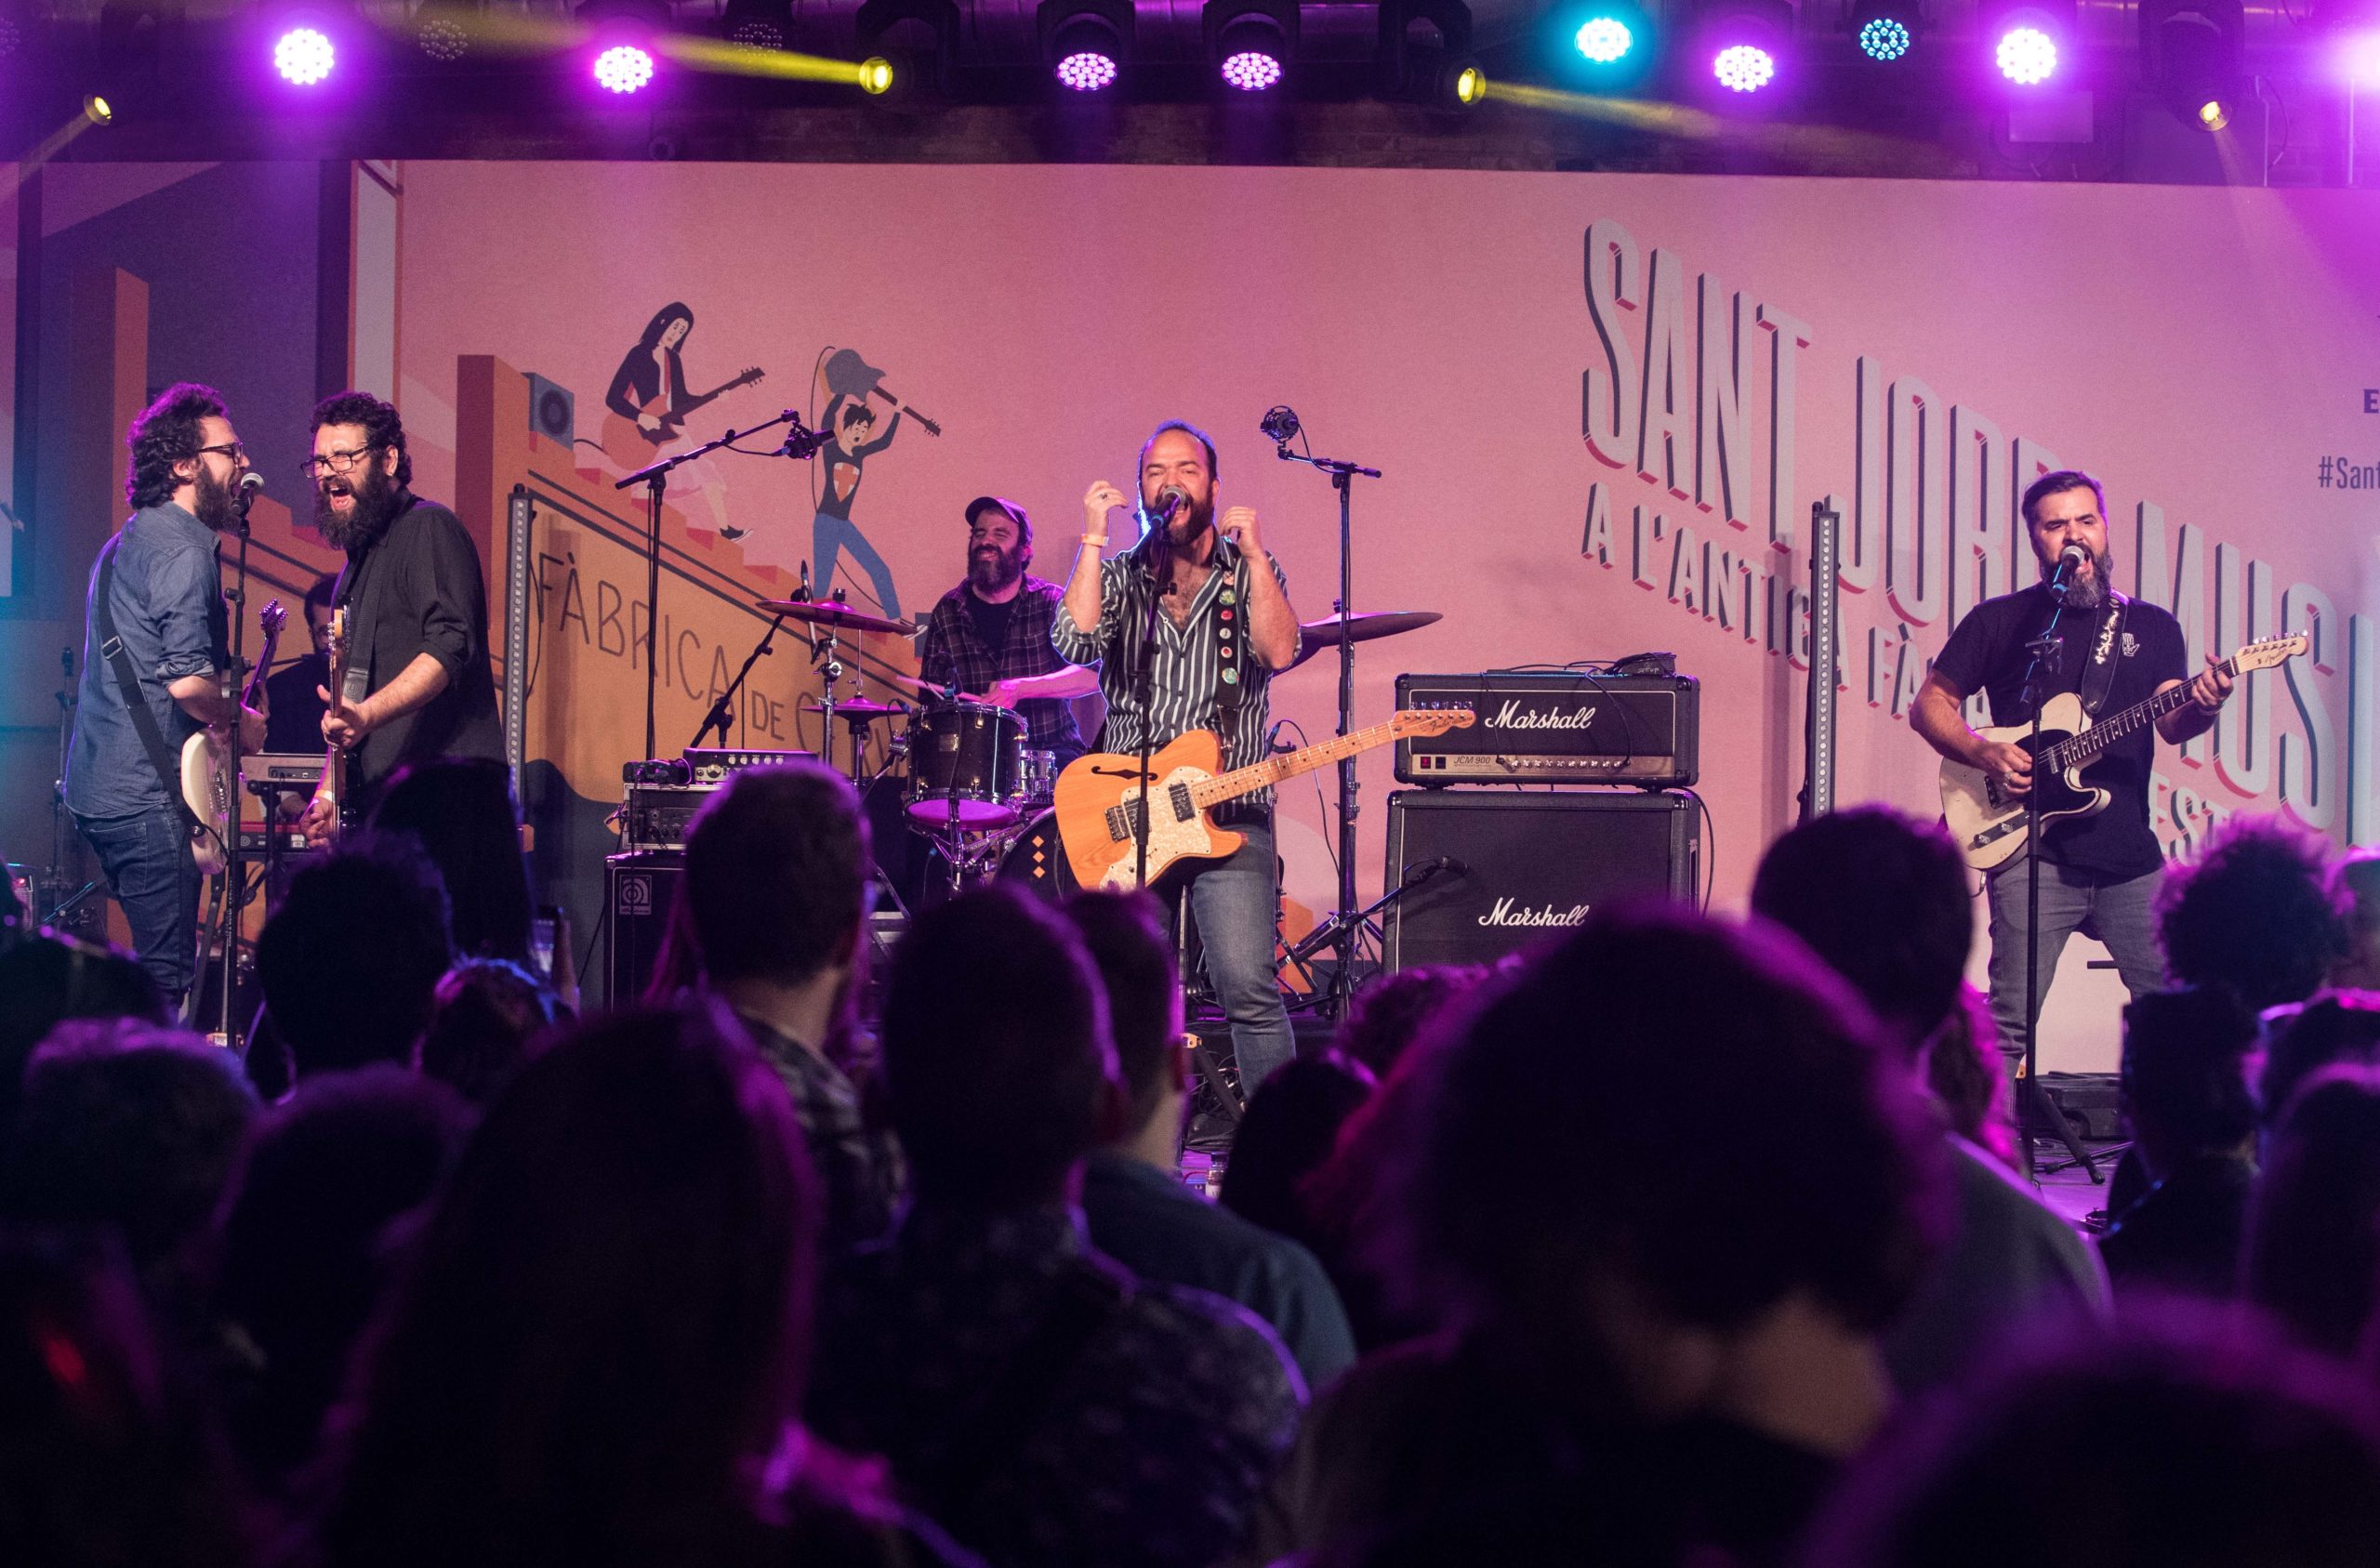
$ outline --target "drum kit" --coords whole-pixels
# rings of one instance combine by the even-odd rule
[[[1073,891],[1055,833],[1052,808],[1059,761],[1057,752],[1026,748],[1029,726],[1016,710],[887,669],[876,671],[879,680],[919,693],[919,705],[836,696],[846,667],[839,657],[838,635],[853,631],[909,635],[910,624],[858,611],[839,600],[760,600],[760,609],[819,629],[820,699],[804,708],[826,721],[824,758],[834,765],[833,723],[840,718],[850,729],[850,777],[866,802],[879,834],[878,855],[897,899],[926,891],[926,878],[904,878],[892,869],[908,859],[884,839],[885,797],[897,798],[899,824],[929,846],[949,895],[994,877],[1015,880],[1050,898]],[[1293,668],[1325,650],[1419,629],[1442,618],[1432,611],[1329,616],[1303,624]],[[906,733],[892,737],[883,764],[871,773],[866,763],[868,727],[897,716],[909,718]]]

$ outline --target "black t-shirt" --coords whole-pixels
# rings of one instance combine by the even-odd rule
[[[1006,648],[1009,624],[1017,601],[1016,595],[998,602],[987,602],[971,590],[964,598],[969,615],[977,635],[987,648],[997,651]]]
[[[318,693],[327,676],[327,659],[320,653],[306,653],[269,675],[265,685],[271,706],[264,751],[286,754],[324,754],[327,749],[320,726],[327,705]]]
[[[2149,784],[2155,746],[2154,727],[2145,726],[2113,744],[2082,773],[2086,783],[2111,792],[2110,804],[2098,814],[2053,824],[2044,831],[2043,858],[2101,884],[2128,880],[2158,871],[2163,858],[2149,824]],[[2054,605],[2048,590],[2039,586],[1979,603],[1956,627],[1933,667],[1960,692],[1986,692],[1994,726],[2024,725],[2031,716],[2021,691],[2030,658],[2026,646],[2047,626]],[[2112,680],[2097,716],[2104,718],[2149,697],[2166,681],[2187,679],[2186,646],[2178,625],[2168,612],[2136,598],[2125,603]],[[2048,684],[2052,692],[2078,692],[2100,624],[2101,611],[2069,609],[2057,625],[2062,642],[2056,672]]]

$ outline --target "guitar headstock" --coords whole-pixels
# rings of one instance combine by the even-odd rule
[[[349,655],[349,634],[348,611],[343,605],[333,610],[325,639],[327,644],[326,652],[333,678],[331,688],[335,693],[338,689],[336,679],[344,670]]]
[[[278,637],[285,625],[287,613],[282,603],[277,599],[269,602],[259,613],[259,622],[266,636],[270,639]]]
[[[747,366],[733,380],[727,385],[729,389],[757,384],[765,378],[765,371],[758,366]]]
[[[1468,727],[1475,722],[1474,711],[1467,706],[1450,705],[1446,706],[1398,710],[1392,721],[1392,732],[1400,739],[1417,735],[1433,737],[1445,734],[1450,730]]]
[[[2309,651],[2310,641],[2307,634],[2300,632],[2268,639],[2245,645],[2236,652],[2231,661],[2241,674],[2279,665],[2290,658],[2305,654]]]

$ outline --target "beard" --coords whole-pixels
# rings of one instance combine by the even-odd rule
[[[315,483],[314,520],[324,544],[343,551],[372,544],[385,532],[396,512],[400,492],[392,477],[375,467],[357,469],[348,476],[332,476]],[[332,508],[331,495],[340,493],[350,494],[350,504],[344,516]]]
[[[1024,569],[1024,552],[1022,545],[1012,550],[1001,550],[991,547],[971,553],[968,568],[968,581],[980,593],[986,595],[1003,590],[1020,578]]]
[[[2111,545],[2092,557],[2093,570],[2087,578],[2078,575],[2070,576],[2061,594],[2062,602],[2068,607],[2080,610],[2096,610],[2104,603],[2113,578],[2115,560]],[[2043,562],[2041,567],[2041,580],[2045,586],[2056,573],[2056,562]]]
[[[1196,539],[1200,534],[1212,525],[1214,511],[1213,500],[1210,493],[1207,497],[1195,501],[1185,498],[1167,530],[1167,542],[1170,547],[1179,549]]]
[[[203,466],[195,480],[194,514],[200,522],[212,531],[219,533],[237,533],[242,522],[237,493],[232,486],[217,481]]]

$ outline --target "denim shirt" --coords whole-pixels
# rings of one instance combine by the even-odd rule
[[[143,746],[102,644],[95,601],[101,566],[112,551],[115,563],[110,608],[142,691],[173,753],[200,727],[165,691],[172,681],[228,667],[228,614],[219,582],[217,536],[188,511],[169,502],[140,508],[103,548],[90,578],[83,668],[65,782],[65,803],[79,818],[122,818],[171,805],[166,784]]]

